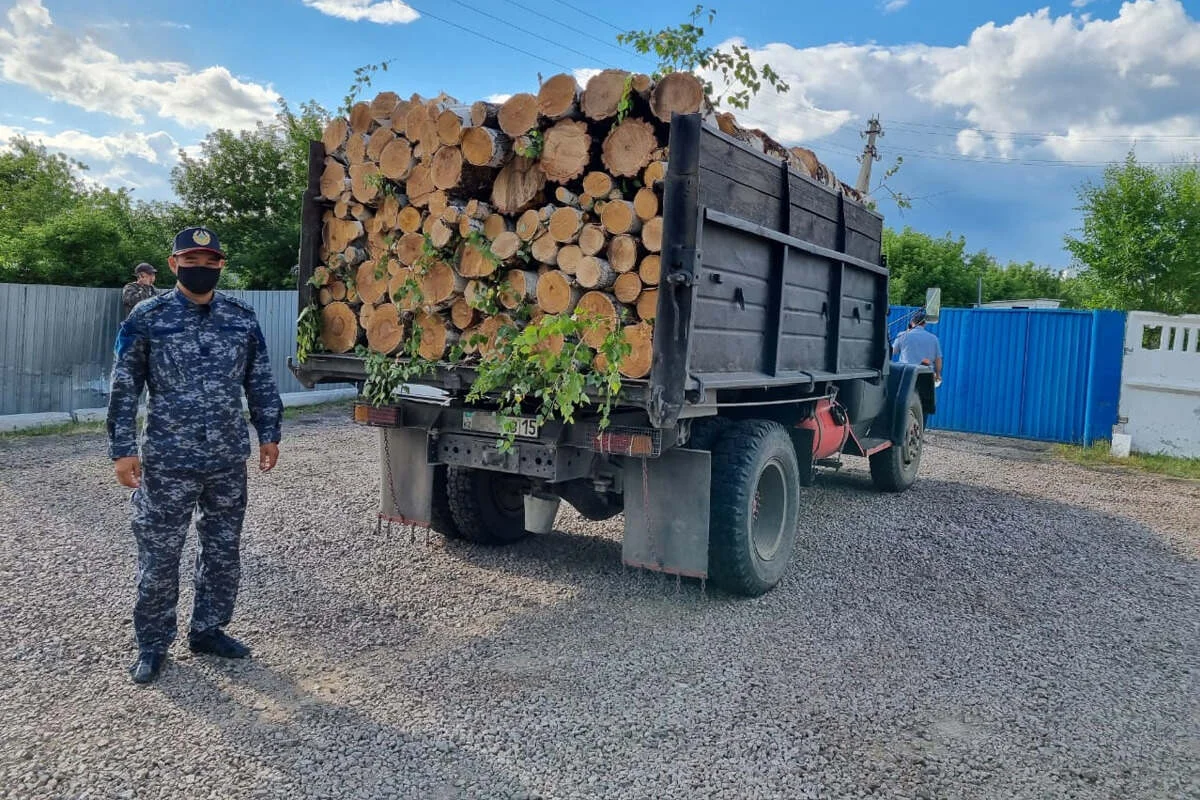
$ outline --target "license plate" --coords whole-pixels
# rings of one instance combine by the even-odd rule
[[[508,419],[516,423],[515,436],[525,438],[538,438],[540,431],[540,427],[534,417],[504,417],[491,412],[476,412],[468,411],[463,413],[463,419],[462,426],[464,430],[497,434],[502,432],[502,420]]]

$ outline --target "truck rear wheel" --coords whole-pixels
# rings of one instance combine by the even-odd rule
[[[776,585],[787,569],[794,549],[799,509],[799,468],[791,438],[779,423],[761,420],[730,422],[715,443],[712,452],[712,485],[709,546],[709,575],[716,585],[732,593],[750,596],[761,595]]]
[[[870,457],[870,472],[875,486],[882,491],[901,492],[909,488],[916,480],[919,468],[923,446],[923,437],[925,428],[922,404],[918,396],[914,393],[909,400],[902,439],[887,449]]]
[[[454,521],[450,508],[448,484],[448,467],[443,465],[434,467],[434,475],[432,497],[431,529],[449,538],[458,539],[463,538]]]
[[[449,467],[447,479],[447,495],[450,514],[460,538],[480,544],[500,545],[513,543],[527,536],[524,524],[524,495],[528,488],[527,478],[487,470],[455,467]]]

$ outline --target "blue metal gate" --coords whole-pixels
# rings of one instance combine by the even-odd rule
[[[943,383],[937,393],[937,412],[929,421],[933,428],[1061,442],[1090,444],[1093,439],[1108,439],[1117,420],[1125,320],[1124,312],[1047,309],[943,309],[938,323],[927,326],[941,341],[944,359]],[[912,307],[891,307],[888,327],[893,338],[904,328]]]

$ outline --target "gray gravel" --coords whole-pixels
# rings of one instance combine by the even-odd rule
[[[619,520],[597,524],[563,513],[558,532],[498,551],[403,531],[375,534],[375,438],[338,413],[291,423],[277,472],[252,478],[239,615],[230,631],[253,644],[257,657],[242,665],[192,657],[178,643],[162,680],[147,690],[128,683],[134,548],[126,526],[126,492],[113,484],[100,435],[0,440],[0,797],[806,798],[1197,798],[1200,787],[1200,484],[1096,471],[1052,461],[1041,447],[935,433],[920,485],[902,497],[876,495],[860,470],[848,469],[805,492],[801,539],[793,568],[777,590],[756,601],[735,599],[619,565]]]

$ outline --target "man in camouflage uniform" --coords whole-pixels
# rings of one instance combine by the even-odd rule
[[[156,269],[148,263],[143,262],[134,268],[135,281],[125,284],[122,293],[122,319],[127,318],[133,308],[141,301],[155,297],[157,293],[155,287]]]
[[[137,306],[122,325],[117,336],[107,423],[110,447],[118,482],[135,490],[131,496],[133,533],[138,547],[137,595],[133,622],[140,656],[130,669],[134,682],[147,683],[156,679],[175,635],[180,556],[194,510],[200,549],[194,569],[195,598],[188,643],[192,651],[232,658],[247,658],[250,649],[222,631],[231,619],[240,577],[239,544],[246,503],[246,462],[251,447],[240,400],[244,391],[259,441],[259,467],[264,472],[272,469],[278,459],[282,405],[269,365],[267,347],[253,310],[242,302],[214,290],[225,260],[215,233],[196,226],[178,233],[169,263],[179,282],[173,290]],[[140,453],[135,429],[138,399],[144,385],[149,391],[148,412]]]

